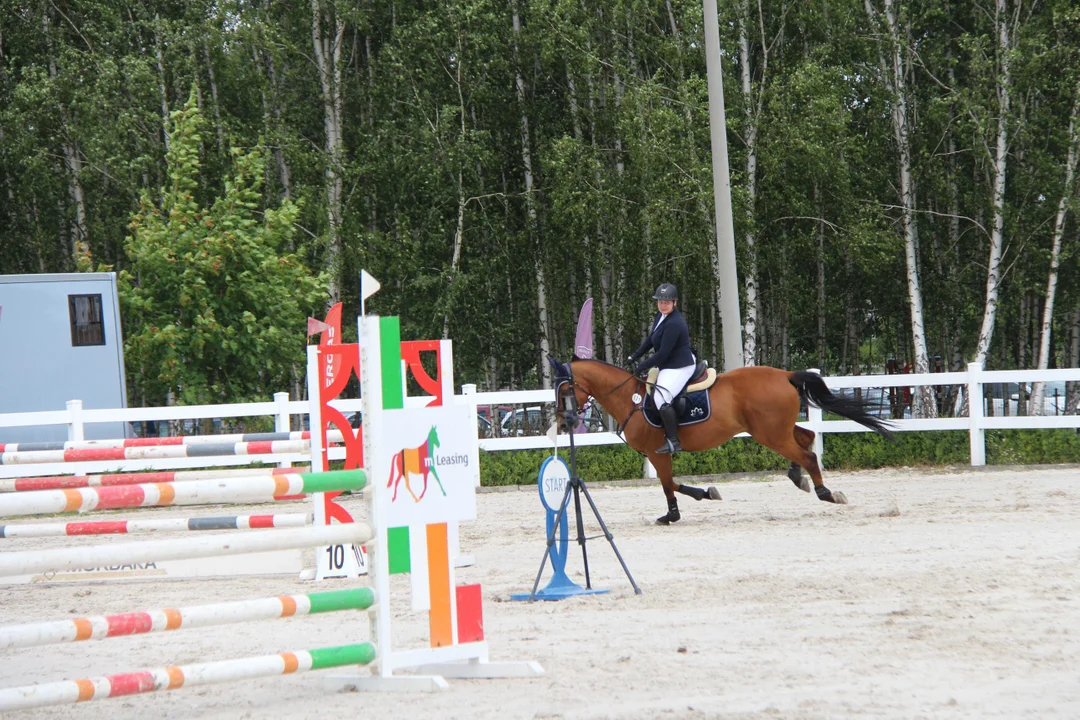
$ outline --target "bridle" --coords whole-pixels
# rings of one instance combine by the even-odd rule
[[[575,419],[579,419],[580,413],[575,390],[580,390],[590,398],[586,406],[594,399],[598,405],[603,398],[615,392],[632,379],[637,381],[640,389],[646,390],[646,384],[643,379],[633,374],[602,394],[594,395],[575,381],[570,363],[564,363],[562,367],[566,370],[565,376],[558,378],[556,384],[556,393],[558,400],[556,413],[565,424],[567,415],[572,415]],[[623,435],[625,428],[635,413],[642,411],[644,402],[644,394],[641,401],[632,403],[631,409],[623,422],[618,425],[616,433],[625,443],[626,441]]]

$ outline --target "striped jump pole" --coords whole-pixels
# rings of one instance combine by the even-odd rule
[[[93,475],[64,475],[14,478],[0,479],[0,493],[33,491],[90,487],[104,487],[165,482],[180,482],[253,476],[254,475],[271,475],[294,474],[298,472],[298,468],[253,467],[244,469],[216,470],[164,471],[120,473]]]
[[[303,651],[298,651],[241,659],[195,664],[100,677],[41,684],[0,690],[0,711],[17,710],[153,692],[246,679],[291,674],[350,665],[367,665],[374,660],[376,653],[375,647],[371,642]]]
[[[177,539],[108,544],[102,545],[0,553],[0,579],[29,574],[67,571],[84,568],[202,558],[334,545],[360,545],[371,541],[372,529],[366,522],[254,532],[235,533]]]
[[[183,436],[108,439],[100,440],[66,441],[24,443],[0,443],[0,454],[4,453],[115,448],[178,446],[221,443],[244,443],[310,440],[310,431],[297,431],[293,432],[249,433]],[[330,442],[342,442],[341,431],[331,430],[328,434]]]
[[[5,451],[0,454],[0,465],[25,465],[46,463],[164,459],[195,457],[246,456],[277,454],[305,454],[310,452],[310,440],[282,440],[284,441],[228,442],[200,443],[196,444],[140,447],[97,447],[32,451]]]
[[[0,650],[22,648],[182,629],[190,629],[252,621],[259,621],[348,610],[368,610],[374,603],[374,591],[367,586],[333,591],[211,604],[179,609],[167,609],[0,627]]]
[[[0,453],[36,451],[48,451],[78,449],[174,446],[208,443],[225,443],[310,440],[310,431],[298,432],[246,433],[207,435],[179,436],[66,441],[15,443],[0,444]]]
[[[46,537],[149,533],[154,532],[179,532],[213,530],[239,530],[300,527],[312,524],[312,514],[288,513],[284,514],[230,516],[142,520],[23,524],[17,525],[0,525],[0,539],[16,539]]]
[[[320,492],[353,491],[362,489],[367,482],[364,470],[341,470],[321,473],[300,473],[198,481],[157,483],[127,486],[38,491],[10,494],[0,497],[0,517],[66,512],[143,507],[269,501],[275,497]]]

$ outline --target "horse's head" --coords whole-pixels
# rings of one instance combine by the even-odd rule
[[[433,426],[429,432],[428,441],[429,447],[440,447],[440,443],[436,428]]]
[[[625,370],[602,361],[593,359],[576,359],[569,363],[561,363],[549,357],[549,361],[554,370],[554,379],[557,396],[557,408],[556,412],[561,430],[576,427],[587,404],[594,402],[611,414],[626,418],[641,398],[637,393],[644,393],[643,381]]]
[[[556,412],[559,428],[562,432],[571,432],[580,422],[580,416],[590,397],[589,389],[576,380],[573,372],[572,363],[562,363],[549,356],[548,359],[554,371],[554,380],[557,400],[556,405]]]

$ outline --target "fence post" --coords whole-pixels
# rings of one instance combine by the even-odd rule
[[[474,418],[478,415],[477,404],[475,397],[477,389],[476,384],[463,384],[461,387],[461,393],[464,400],[470,411],[470,417]],[[479,467],[475,474],[475,486],[480,487],[481,483],[480,478]],[[493,433],[496,427],[496,423],[493,419],[492,425]],[[479,438],[480,430],[479,423],[476,430]],[[443,403],[449,404],[446,398]]]
[[[461,387],[461,393],[465,402],[469,407],[473,414],[477,414],[477,403],[475,399],[475,395],[477,391],[477,386],[474,384],[463,384]],[[476,430],[479,432],[479,425]]]
[[[276,392],[273,397],[276,406],[275,419],[275,432],[291,432],[291,424],[290,415],[288,410],[289,394],[286,392]],[[278,467],[285,468],[291,467],[291,462],[283,461],[278,463]]]
[[[981,379],[982,364],[973,362],[968,364],[968,381],[967,388],[968,394],[970,461],[971,466],[985,466],[985,432],[981,425],[984,414],[983,405],[983,391]]]
[[[67,401],[66,406],[69,414],[68,437],[68,441],[82,441],[85,439],[84,432],[84,426],[82,418],[83,405],[81,400],[76,399]]]
[[[307,378],[309,403],[308,426],[310,433],[310,466],[312,472],[323,472],[325,449],[322,445],[320,389],[324,379],[319,374],[319,359],[320,347],[316,345],[307,345]],[[321,499],[316,504],[316,516],[318,525],[318,514],[323,511]]]
[[[812,451],[818,456],[819,467],[824,468],[823,461],[824,444],[823,443],[823,417],[821,409],[812,405],[807,403],[808,424],[815,435],[812,446]],[[812,368],[807,371],[820,375],[820,369]]]
[[[444,339],[440,341],[439,360],[440,366],[437,371],[441,384],[444,405],[451,405],[455,403],[453,399],[454,393],[453,358],[452,340]],[[475,392],[475,385],[473,385],[473,392]]]
[[[289,397],[289,393],[285,392],[276,392],[273,397],[276,406],[275,417],[275,432],[291,432],[291,427],[290,416],[288,408]]]

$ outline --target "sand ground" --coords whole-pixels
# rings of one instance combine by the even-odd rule
[[[21,718],[308,718],[369,717],[383,720],[429,718],[1080,718],[1080,469],[1063,466],[971,472],[906,469],[828,475],[826,483],[847,494],[850,506],[823,504],[780,478],[723,482],[721,502],[682,501],[684,520],[668,528],[651,524],[666,508],[659,486],[588,486],[643,594],[637,597],[603,537],[586,543],[593,584],[610,594],[533,604],[508,601],[509,594],[530,589],[544,551],[542,510],[534,487],[478,495],[478,522],[461,525],[461,548],[476,564],[458,570],[458,582],[483,585],[485,625],[492,660],[534,660],[547,674],[526,680],[452,680],[448,691],[435,694],[323,694],[319,672],[212,686],[9,714]],[[0,687],[339,644],[368,638],[365,616],[336,614],[0,652]],[[57,584],[3,587],[0,625],[302,592],[342,586],[341,581],[317,585],[285,576],[226,580]],[[400,646],[422,640],[426,624],[403,614],[396,639]],[[51,540],[4,541],[3,551],[56,546]],[[568,573],[583,585],[581,552],[571,546]],[[586,530],[595,536],[599,526],[586,512]],[[227,514],[230,508],[209,508],[199,514]]]

